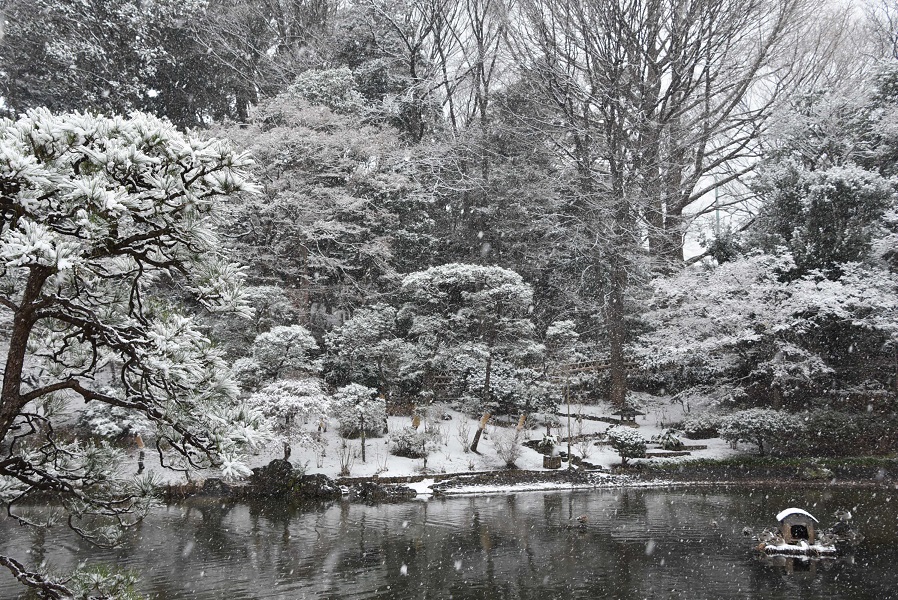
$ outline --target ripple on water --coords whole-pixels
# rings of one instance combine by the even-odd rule
[[[236,505],[201,504],[169,507],[152,514],[119,551],[92,549],[61,527],[38,536],[0,518],[0,552],[44,558],[64,571],[82,560],[114,564],[142,572],[141,590],[159,600],[182,598],[276,599],[281,598],[530,598],[544,600],[555,597],[626,598],[817,598],[886,600],[897,595],[898,533],[892,525],[898,520],[898,503],[881,494],[852,490],[821,491],[781,490],[603,490],[437,499],[431,501],[373,506],[340,504],[293,512]],[[854,563],[821,563],[810,569],[776,567],[755,559],[741,528],[770,526],[777,510],[790,505],[807,506],[825,523],[836,508],[849,506],[866,526],[869,543],[858,552]],[[0,598],[16,597],[22,591],[11,577],[0,575]]]

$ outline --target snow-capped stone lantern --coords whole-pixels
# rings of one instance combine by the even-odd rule
[[[787,508],[779,513],[776,518],[779,523],[783,541],[787,544],[797,544],[801,541],[805,541],[809,544],[815,544],[815,526],[819,521],[809,513],[799,508]]]

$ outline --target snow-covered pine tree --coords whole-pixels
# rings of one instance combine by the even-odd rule
[[[213,342],[198,328],[193,317],[159,290],[176,288],[209,311],[248,314],[241,296],[243,273],[220,254],[214,221],[222,200],[235,193],[254,190],[249,177],[250,159],[221,142],[184,135],[167,122],[137,112],[128,118],[71,114],[57,115],[39,108],[15,120],[0,120],[0,312],[8,330],[0,405],[0,499],[12,516],[29,523],[15,508],[36,492],[54,497],[71,514],[71,523],[87,536],[103,538],[116,533],[107,527],[146,507],[150,491],[123,476],[114,468],[120,453],[108,445],[66,439],[55,434],[58,413],[49,409],[61,399],[106,404],[145,416],[154,424],[155,443],[164,464],[185,469],[218,465],[226,477],[248,474],[240,449],[263,440],[265,429],[262,416],[237,402],[237,389],[227,364]]]
[[[439,266],[410,274],[403,280],[402,291],[407,300],[404,310],[413,319],[410,334],[428,353],[427,359],[434,360],[447,346],[458,352],[464,349],[468,356],[481,358],[484,366],[481,393],[483,417],[471,445],[471,450],[476,452],[483,429],[496,405],[492,394],[491,381],[493,363],[497,356],[504,356],[509,362],[525,360],[535,354],[541,354],[542,346],[534,342],[534,328],[529,316],[532,305],[532,289],[517,273],[501,267],[454,263]]]

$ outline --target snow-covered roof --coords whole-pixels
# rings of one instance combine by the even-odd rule
[[[777,514],[776,519],[778,522],[793,514],[799,514],[804,515],[816,522],[819,522],[815,517],[806,511],[802,509],[792,507],[794,508],[788,508],[784,510]]]

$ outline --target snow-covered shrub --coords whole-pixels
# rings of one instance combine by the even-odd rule
[[[448,368],[454,384],[453,394],[461,400],[456,407],[461,412],[471,415],[479,414],[486,409],[501,414],[516,412],[517,403],[528,396],[525,384],[526,373],[501,357],[495,355],[490,362],[489,393],[489,401],[484,405],[484,386],[486,379],[487,350],[480,345],[470,344],[459,347],[458,354],[451,358]]]
[[[330,401],[327,395],[323,381],[316,378],[280,380],[269,384],[248,398],[247,404],[261,412],[272,421],[272,429],[280,435],[284,444],[285,455],[289,457],[289,445],[291,440],[296,440],[303,446],[320,448],[321,440],[307,431],[303,431],[299,428],[302,423],[308,421],[321,422],[327,418]]]
[[[339,327],[332,330],[325,336],[326,354],[324,358],[323,370],[325,378],[335,386],[351,382],[375,386],[387,395],[399,393],[404,389],[415,389],[423,375],[420,348],[403,338],[403,328],[397,316],[397,308],[381,303],[355,310],[352,317]]]
[[[364,427],[366,437],[378,437],[382,435],[386,418],[386,402],[382,397],[378,397],[375,389],[353,383],[338,389],[331,402],[331,415],[338,421],[339,431],[344,438],[358,437]]]
[[[893,451],[898,441],[898,417],[890,414],[864,413],[853,413],[830,410],[816,410],[795,416],[803,423],[802,431],[797,435],[787,435],[777,445],[777,450],[791,456],[831,457],[887,454]]]
[[[235,327],[232,319],[210,317],[203,315],[203,319],[209,328],[211,338],[216,340],[229,356],[243,356],[251,346],[256,336],[278,325],[289,325],[298,322],[298,311],[284,289],[274,285],[248,286],[244,289],[243,299],[252,308],[252,315],[245,326]]]
[[[424,458],[437,447],[437,442],[440,434],[434,429],[426,430],[408,426],[390,434],[391,446],[390,453],[394,455],[409,458]]]
[[[824,395],[827,391],[858,385],[871,376],[881,384],[887,384],[889,373],[871,365],[870,357],[883,358],[896,321],[895,291],[898,280],[895,273],[871,263],[845,263],[837,266],[838,278],[831,278],[816,270],[801,275],[794,257],[787,252],[753,253],[704,271],[685,270],[672,277],[653,280],[652,309],[640,316],[650,326],[634,345],[635,355],[646,370],[667,373],[665,383],[688,391],[689,396],[712,383],[715,390],[727,387],[726,381],[736,382],[727,393],[757,406],[778,397],[785,407],[805,407],[807,399]]]
[[[240,384],[243,389],[249,391],[257,389],[262,381],[262,370],[258,363],[252,358],[245,357],[235,360],[232,366],[232,372],[234,377]]]
[[[86,406],[79,417],[79,425],[89,430],[92,435],[110,439],[137,434],[146,435],[153,429],[153,424],[144,414],[128,409],[103,403],[90,402]]]
[[[706,439],[717,437],[719,434],[718,430],[720,418],[716,415],[709,413],[701,413],[699,414],[691,414],[686,417],[680,425],[680,429],[684,432],[685,436],[693,440]]]
[[[253,309],[253,320],[256,332],[264,332],[280,324],[288,324],[295,323],[299,316],[296,308],[284,289],[278,286],[264,285],[262,286],[249,286],[245,289],[244,298]]]
[[[557,437],[555,436],[546,434],[540,441],[537,446],[537,450],[544,455],[553,456],[557,445]]]
[[[517,468],[516,461],[520,458],[523,448],[521,443],[522,431],[515,428],[510,431],[506,430],[498,431],[494,431],[491,440],[499,458],[503,460],[507,468]]]
[[[323,70],[309,69],[300,74],[288,89],[288,93],[295,95],[314,105],[321,105],[326,106],[337,113],[353,113],[361,109],[364,104],[364,99],[356,87],[352,71],[346,65],[335,69],[327,69]]]
[[[253,358],[259,366],[263,378],[273,379],[285,374],[301,372],[310,372],[315,369],[309,355],[319,348],[313,336],[303,327],[297,324],[289,326],[278,326],[256,337],[252,347]]]
[[[677,437],[675,429],[667,429],[660,434],[652,437],[651,441],[660,445],[664,450],[673,451],[678,451],[684,449],[684,443]]]
[[[737,412],[721,418],[719,431],[722,438],[731,442],[744,442],[756,444],[762,456],[765,452],[765,443],[787,435],[791,436],[801,432],[803,428],[802,422],[790,413],[770,409],[754,408]]]
[[[640,458],[645,456],[647,444],[645,438],[635,430],[629,427],[623,426],[617,426],[609,429],[606,434],[611,445],[620,455],[622,459],[622,465],[627,465],[627,458]]]

